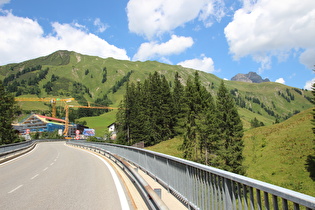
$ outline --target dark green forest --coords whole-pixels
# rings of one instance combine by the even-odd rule
[[[132,145],[138,142],[143,141],[146,146],[154,145],[158,143],[172,138],[179,135],[183,137],[184,141],[180,148],[184,154],[184,158],[230,171],[241,174],[245,173],[242,163],[243,160],[242,153],[244,145],[242,140],[243,134],[243,127],[233,98],[225,86],[223,79],[220,85],[216,99],[201,84],[198,72],[195,72],[194,77],[189,77],[185,86],[182,85],[180,76],[177,72],[173,81],[167,81],[164,75],[155,72],[142,82],[132,83],[127,83],[126,93],[122,102],[117,116],[118,142],[122,144]]]

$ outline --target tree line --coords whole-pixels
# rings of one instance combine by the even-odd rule
[[[215,99],[201,83],[198,72],[196,70],[194,77],[188,77],[185,87],[182,83],[182,79],[177,72],[174,78],[173,84],[166,80],[165,76],[155,72],[142,82],[132,83],[128,83],[126,89],[126,93],[123,100],[120,105],[120,109],[117,114],[117,139],[118,143],[130,145],[143,141],[147,147],[180,135],[184,139],[180,148],[183,152],[184,158],[197,162],[241,174],[246,173],[242,164],[243,158],[242,153],[244,145],[242,140],[243,134],[243,127],[234,101],[222,80]]]

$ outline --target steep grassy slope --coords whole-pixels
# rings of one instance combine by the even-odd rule
[[[260,180],[310,195],[315,197],[315,180],[312,179],[310,171],[315,174],[314,163],[315,165],[314,141],[313,143],[314,136],[311,123],[312,115],[312,109],[308,109],[281,123],[269,126],[260,127],[246,131],[243,139],[245,146],[243,154],[245,158],[244,164],[247,169],[247,176]],[[183,141],[178,138],[163,142],[154,146],[146,148],[146,149],[178,157],[182,157],[182,153],[178,149],[182,142]],[[313,168],[311,171],[308,164],[313,164]]]
[[[131,71],[129,82],[143,81],[151,73],[156,71],[165,76],[172,83],[176,71],[180,73],[184,85],[189,76],[193,76],[195,70],[186,68],[176,65],[169,65],[153,61],[139,62],[134,62],[109,58],[105,59],[93,56],[82,55],[74,52],[64,51],[58,51],[50,55],[16,64],[11,64],[0,67],[0,79],[14,78],[7,84],[12,86],[14,83],[19,83],[20,89],[25,90],[35,88],[36,97],[62,97],[60,98],[75,97],[79,102],[83,99],[93,103],[97,98],[101,98],[106,94],[113,103],[111,106],[118,106],[125,92],[125,82],[120,86],[116,92],[112,89]],[[232,81],[225,81],[226,86],[230,90],[238,104],[240,113],[246,129],[250,128],[250,121],[255,117],[266,125],[270,125],[277,120],[281,121],[288,118],[294,114],[312,107],[312,105],[309,101],[312,96],[311,92],[271,82],[266,83],[254,84]],[[215,96],[221,79],[212,74],[199,71],[200,78],[203,85]],[[32,80],[40,75],[45,69],[48,69],[47,73],[44,78],[40,78],[37,84],[29,85]],[[29,102],[25,107],[23,102],[22,109],[34,110]],[[45,85],[51,84],[51,91],[47,92]],[[49,110],[49,106],[44,106],[39,108]],[[33,71],[24,73],[24,69],[30,69]],[[35,68],[41,64],[41,71]],[[102,81],[106,72],[106,82]],[[33,104],[37,107],[37,103]]]
[[[269,126],[253,129],[246,132],[244,137],[245,147],[244,154],[246,158],[244,163],[247,167],[247,174],[251,177],[298,191],[315,196],[315,180],[312,180],[308,167],[310,160],[315,158],[314,150],[314,146],[311,119],[312,119],[312,109],[309,109],[281,123]]]

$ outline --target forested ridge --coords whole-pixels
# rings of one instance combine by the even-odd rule
[[[175,88],[173,83],[175,72],[178,72],[182,84],[186,86],[189,77],[193,77],[195,70],[182,67],[178,65],[169,65],[153,61],[140,62],[124,61],[111,58],[104,59],[99,57],[83,55],[75,52],[63,51],[58,51],[47,56],[42,57],[15,64],[9,64],[4,66],[0,66],[0,78],[3,82],[5,89],[16,97],[27,98],[74,98],[81,105],[85,106],[89,104],[117,107],[125,94],[127,81],[137,84],[138,81],[144,82],[150,73],[157,72],[165,77]],[[232,81],[224,81],[226,87],[230,92],[235,101],[245,129],[262,125],[270,125],[277,122],[282,122],[297,113],[311,107],[311,95],[310,91],[295,88],[276,83],[268,82],[256,84]],[[200,71],[198,71],[200,78],[200,83],[214,96],[217,94],[221,79],[212,74]],[[51,108],[49,103],[42,104],[36,103],[31,104],[19,103],[22,107],[22,112],[27,113],[34,112],[42,114],[50,115]],[[74,110],[70,117],[72,121],[79,118],[99,115],[105,111],[97,110],[82,110],[78,113]],[[65,112],[62,107],[57,107],[57,117],[62,118]],[[112,119],[104,124],[105,127],[114,122]]]
[[[196,71],[194,77],[189,77],[184,87],[181,83],[181,78],[177,72],[173,82],[168,82],[164,75],[155,72],[142,82],[132,83],[128,83],[126,89],[126,93],[120,107],[121,108],[117,115],[118,142],[122,144],[132,145],[138,142],[143,141],[146,146],[154,145],[162,141],[167,140],[179,135],[184,137],[184,141],[180,148],[184,154],[184,158],[230,171],[241,174],[245,173],[242,163],[243,159],[242,155],[243,145],[243,127],[234,101],[232,97],[222,81],[219,87],[217,95],[215,99],[205,87],[201,85],[198,72]]]

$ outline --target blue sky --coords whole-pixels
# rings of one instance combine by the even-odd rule
[[[70,50],[89,55],[135,61],[156,60],[160,62],[192,68],[214,74],[223,79],[230,79],[238,73],[256,72],[264,78],[290,86],[309,89],[315,80],[313,72],[315,61],[315,0],[309,0],[209,0],[118,0],[114,1],[102,0],[77,1],[71,0],[0,0],[0,65],[22,61],[46,55],[58,50]]]

